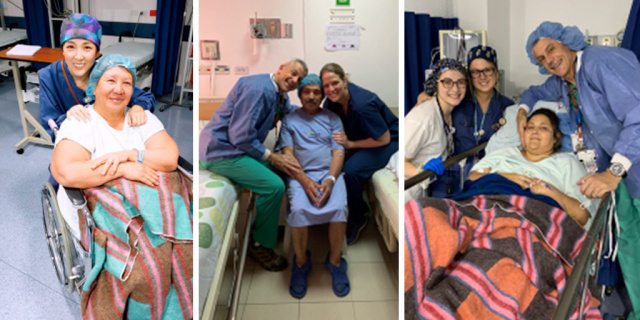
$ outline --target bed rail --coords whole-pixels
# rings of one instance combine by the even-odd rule
[[[457,163],[473,154],[483,150],[489,142],[486,141],[467,150],[444,161],[445,168],[447,168],[456,163]],[[417,184],[428,178],[432,177],[435,173],[430,170],[425,170],[406,180],[405,181],[404,185],[405,191]]]
[[[606,220],[608,205],[612,196],[610,191],[601,202],[599,206],[591,226],[588,232],[582,248],[578,256],[572,273],[564,290],[553,318],[555,320],[564,320],[569,318],[576,305],[578,296],[580,296],[580,314],[579,319],[582,319],[586,294],[586,290],[588,290],[588,280],[589,276],[588,267],[591,263],[592,258],[596,243],[602,232],[603,226]],[[596,258],[596,262],[599,258],[600,254],[599,249]]]

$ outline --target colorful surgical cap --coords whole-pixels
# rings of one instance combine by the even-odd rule
[[[547,70],[537,60],[534,56],[532,50],[535,41],[540,38],[549,38],[560,42],[567,46],[570,50],[577,51],[582,50],[588,46],[584,39],[584,36],[580,30],[575,26],[571,26],[563,27],[561,23],[545,21],[538,26],[529,36],[526,46],[526,50],[530,60],[533,64],[538,66],[540,74],[548,74]]]
[[[63,20],[60,32],[60,45],[61,45],[68,40],[76,38],[89,40],[96,45],[99,51],[102,32],[101,27],[97,19],[90,15],[78,13],[73,13]]]
[[[469,67],[472,61],[478,58],[482,58],[492,63],[497,70],[498,68],[498,61],[496,51],[492,48],[488,46],[480,46],[482,45],[471,48],[467,55],[467,66]]]
[[[309,74],[303,78],[300,83],[298,87],[298,95],[306,85],[314,84],[320,86],[321,89],[322,87],[322,82],[320,78],[317,74]]]
[[[459,62],[453,59],[447,58],[440,60],[434,64],[432,73],[429,76],[425,82],[424,87],[425,93],[430,96],[432,96],[436,93],[437,89],[437,82],[441,74],[448,70],[455,70],[461,73],[466,76],[466,68]]]
[[[133,78],[133,86],[135,86],[137,79],[135,66],[130,59],[119,54],[109,54],[99,59],[94,66],[93,70],[91,72],[88,85],[86,90],[86,94],[89,99],[95,100],[94,91],[99,80],[102,75],[108,70],[114,67],[119,66],[125,67],[132,74]]]

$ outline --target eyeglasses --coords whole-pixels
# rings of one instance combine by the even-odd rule
[[[454,83],[459,89],[463,89],[466,88],[467,84],[467,83],[466,79],[461,79],[457,81],[453,81],[452,79],[446,78],[445,79],[439,80],[439,81],[445,89],[449,89],[453,87]]]
[[[470,73],[473,78],[478,78],[482,75],[481,74],[487,77],[493,76],[495,69],[493,68],[486,68],[488,69],[478,70],[471,70]]]

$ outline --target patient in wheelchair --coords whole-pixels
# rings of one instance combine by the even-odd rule
[[[155,115],[146,110],[148,122],[140,127],[131,127],[126,120],[127,112],[126,108],[136,82],[136,69],[129,59],[120,55],[107,55],[98,61],[90,75],[86,94],[96,102],[88,108],[92,120],[86,123],[69,117],[62,125],[57,137],[51,167],[52,174],[59,183],[58,201],[65,219],[85,249],[91,247],[92,268],[83,287],[81,302],[83,318],[106,319],[129,318],[133,319],[152,318],[193,319],[192,300],[192,235],[191,181],[174,172],[177,166],[178,148]],[[64,187],[84,189],[96,226],[92,235],[81,234],[79,225],[85,219],[71,204]]]

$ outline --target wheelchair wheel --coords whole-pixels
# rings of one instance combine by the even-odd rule
[[[75,254],[75,250],[72,239],[58,205],[55,191],[50,183],[47,181],[43,187],[41,195],[43,210],[43,219],[48,247],[50,252],[51,259],[60,283],[72,293],[76,288],[74,277],[72,277],[73,257]]]

